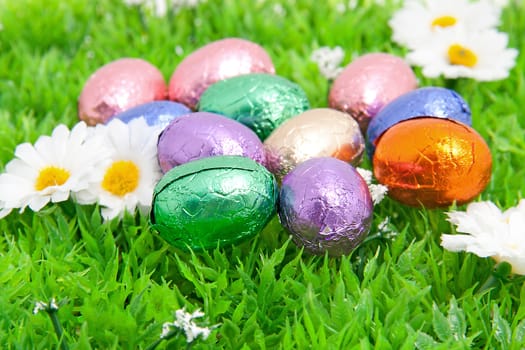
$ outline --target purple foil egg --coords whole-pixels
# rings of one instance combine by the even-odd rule
[[[166,99],[168,94],[166,82],[161,72],[152,64],[142,59],[134,58],[122,58],[106,64],[94,72],[85,83],[78,99],[78,113],[79,119],[84,121],[89,125],[94,125],[98,123],[104,123],[111,117],[128,109],[147,102]]]
[[[386,53],[370,53],[359,57],[346,66],[339,76],[335,79],[329,93],[329,106],[349,114],[358,121],[362,131],[365,132],[369,122],[385,105],[397,97],[418,87],[416,77],[409,65],[402,58]]]
[[[422,117],[434,117],[454,120],[470,126],[472,125],[471,112],[467,102],[456,92],[452,90],[440,87],[425,87],[411,91],[400,96],[385,106],[371,121],[367,130],[367,141],[366,146],[368,155],[372,160],[376,145],[381,135],[391,127],[400,122],[405,120]]]
[[[175,118],[164,130],[159,137],[158,146],[158,158],[161,169],[164,173],[176,166],[198,159],[212,156],[227,155],[234,155],[245,156],[265,166],[266,159],[263,143],[252,130],[237,121],[218,114],[206,112],[196,112]]]
[[[188,107],[182,104],[170,101],[165,100],[161,101],[155,101],[139,105],[124,112],[117,114],[112,118],[117,118],[128,124],[130,121],[140,117],[144,118],[147,124],[151,126],[158,126],[164,128],[175,118],[192,112]]]
[[[292,235],[294,241],[297,245],[314,254],[323,254],[327,251],[330,256],[341,256],[349,253],[368,235],[371,225],[373,210],[373,203],[366,183],[353,166],[343,161],[330,157],[322,157],[308,160],[300,164],[284,177],[280,193],[278,214],[282,224]]]

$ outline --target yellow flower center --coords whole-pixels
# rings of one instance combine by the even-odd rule
[[[449,47],[448,52],[448,57],[451,64],[456,65],[462,65],[468,67],[474,67],[478,61],[476,54],[471,50],[465,47],[458,44],[454,44]]]
[[[123,196],[128,193],[132,192],[137,188],[139,181],[140,171],[138,167],[134,162],[122,160],[120,161],[115,161],[107,170],[102,183],[102,188],[107,191],[117,196]]]
[[[54,166],[47,166],[49,167],[42,168],[39,173],[36,179],[34,187],[37,191],[41,191],[51,186],[58,186],[62,185],[69,179],[70,175],[69,171],[63,168],[58,167]]]
[[[447,27],[455,25],[457,21],[455,17],[450,16],[446,15],[447,16],[442,16],[434,19],[432,22],[432,26],[433,28],[438,26],[439,27]]]

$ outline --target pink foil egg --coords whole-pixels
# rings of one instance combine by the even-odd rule
[[[251,73],[264,73],[275,74],[275,69],[270,57],[262,47],[252,42],[237,38],[227,38],[207,44],[189,55],[176,67],[170,79],[169,88],[169,98],[174,101],[179,102],[191,108],[195,109],[202,93],[212,84],[220,80]]]
[[[78,117],[89,125],[94,125],[98,123],[104,123],[111,117],[132,107],[156,100],[162,100],[167,98],[167,88],[165,80],[161,72],[154,66],[143,59],[131,58],[122,58],[104,65],[92,74],[84,85],[78,100]]]
[[[384,106],[397,97],[418,87],[416,77],[409,65],[399,57],[384,53],[372,53],[361,56],[346,66],[339,76],[335,79],[329,93],[329,106],[333,108],[347,113],[357,120],[363,132],[365,132],[369,122]]]

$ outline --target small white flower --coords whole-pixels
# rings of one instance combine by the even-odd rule
[[[357,167],[356,169],[363,179],[364,179],[368,186],[374,205],[379,204],[384,198],[388,191],[388,187],[384,185],[380,184],[374,184],[373,179],[372,172],[366,169],[361,168]]]
[[[457,78],[462,77],[471,78],[481,81],[490,81],[503,79],[508,77],[510,69],[514,67],[518,51],[511,48],[507,48],[508,40],[507,34],[492,30],[469,32],[457,28],[453,30],[443,30],[436,34],[433,39],[407,55],[407,61],[412,64],[421,66],[424,75],[432,78],[441,75],[447,78]]]
[[[37,314],[41,311],[57,311],[59,308],[56,302],[56,298],[52,298],[49,304],[46,303],[42,301],[37,301],[33,310],[33,314]]]
[[[192,313],[185,312],[185,308],[181,308],[175,312],[175,322],[167,322],[163,324],[162,332],[160,338],[166,338],[169,334],[172,328],[177,328],[181,330],[185,333],[187,342],[190,343],[198,337],[201,336],[204,340],[207,339],[213,329],[219,325],[215,325],[210,327],[203,327],[199,326],[192,320],[203,317],[205,314],[198,309]]]
[[[127,124],[118,119],[113,119],[106,125],[98,125],[92,129],[94,139],[101,139],[105,141],[109,150],[107,154],[109,160],[105,166],[97,168],[95,172],[98,181],[90,184],[88,189],[77,194],[75,198],[82,204],[98,202],[103,207],[101,213],[106,220],[121,216],[126,210],[133,213],[137,207],[143,212],[147,212],[150,207],[154,187],[161,175],[157,157],[157,141],[160,128],[149,126],[143,118],[136,118]]]
[[[37,314],[41,311],[45,311],[47,308],[47,303],[45,303],[41,301],[37,301],[33,310],[33,314]]]
[[[404,7],[395,13],[389,22],[393,32],[392,37],[394,41],[411,49],[416,49],[425,44],[435,33],[438,29],[458,27],[462,27],[469,32],[476,32],[488,29],[494,29],[499,25],[500,10],[499,8],[485,1],[471,2],[467,0],[413,0],[411,1],[406,1]]]
[[[322,47],[314,51],[311,56],[311,60],[317,64],[320,71],[323,76],[328,79],[334,79],[340,74],[343,69],[344,68],[339,66],[344,58],[344,52],[342,48],[338,46],[334,48],[326,47]]]
[[[512,265],[512,271],[518,274],[525,275],[525,235],[523,229],[525,225],[525,202],[523,198],[518,205],[503,212],[493,203],[489,201],[472,203],[467,206],[466,212],[454,211],[447,213],[449,221],[455,225],[458,232],[467,233],[466,235],[454,235],[442,234],[441,239],[441,245],[446,249],[452,251],[466,251],[482,257],[491,257],[498,262],[505,261]]]
[[[6,165],[5,172],[0,175],[0,215],[7,215],[12,209],[19,208],[21,212],[27,207],[34,211],[38,211],[50,202],[59,202],[67,200],[71,194],[88,188],[89,182],[93,180],[94,169],[103,162],[105,151],[100,142],[87,140],[87,125],[83,122],[79,122],[71,131],[64,125],[57,126],[53,131],[51,136],[41,136],[34,145],[27,143],[20,144],[15,151],[15,158]]]

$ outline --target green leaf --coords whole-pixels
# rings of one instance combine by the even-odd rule
[[[432,337],[425,333],[421,331],[417,332],[417,337],[414,345],[420,350],[430,350],[435,349],[438,344]]]
[[[449,325],[450,330],[454,339],[457,340],[464,339],[466,331],[467,326],[464,311],[458,307],[455,297],[452,297],[450,304],[448,313],[447,317]]]
[[[445,342],[452,338],[452,331],[451,331],[448,319],[443,315],[439,309],[436,304],[433,304],[433,313],[432,311],[433,316],[432,321],[433,329],[440,341]]]
[[[493,312],[493,319],[492,324],[494,336],[500,345],[502,350],[508,349],[510,344],[511,336],[511,332],[509,323],[501,316],[498,305],[494,303]]]

